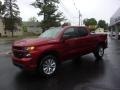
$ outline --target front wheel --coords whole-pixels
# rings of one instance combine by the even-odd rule
[[[94,53],[94,55],[98,61],[99,60],[102,59],[102,58],[104,54],[104,48],[101,46],[99,46]]]
[[[39,69],[38,69],[40,73],[44,76],[49,77],[55,74],[55,73],[57,69],[57,61],[56,63],[57,59],[56,61],[57,58],[55,56],[51,55],[46,55],[46,56],[42,58],[41,63],[39,65]]]

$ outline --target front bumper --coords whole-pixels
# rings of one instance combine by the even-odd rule
[[[37,66],[36,64],[32,62],[34,60],[31,58],[17,58],[14,56],[12,56],[12,60],[14,65],[20,68],[28,71],[32,71],[36,70]]]

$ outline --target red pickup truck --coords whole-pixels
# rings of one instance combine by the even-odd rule
[[[58,67],[58,63],[60,63],[66,60],[67,60],[87,54],[92,53],[93,53],[97,59],[102,59],[102,58],[104,54],[104,49],[108,48],[107,47],[107,35],[103,34],[91,34],[89,30],[85,27],[75,26],[67,26],[63,28],[59,27],[53,28],[51,28],[40,35],[38,38],[34,39],[22,39],[24,40],[15,41],[12,46],[13,55],[12,58],[13,64],[25,70],[27,70],[31,71],[35,70],[39,71],[42,75],[49,76],[53,75],[56,71]]]

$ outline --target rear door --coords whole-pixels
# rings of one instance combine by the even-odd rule
[[[77,42],[78,42],[77,46],[78,44],[77,48],[78,46],[78,54],[79,52],[82,56],[82,54],[86,54],[91,52],[95,49],[96,43],[95,45],[96,40],[95,37],[89,34],[87,29],[84,27],[78,27],[77,30],[78,28],[79,37]]]

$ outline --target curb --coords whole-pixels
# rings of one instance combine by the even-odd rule
[[[0,50],[0,55],[12,55],[12,51],[5,52],[1,52]]]

